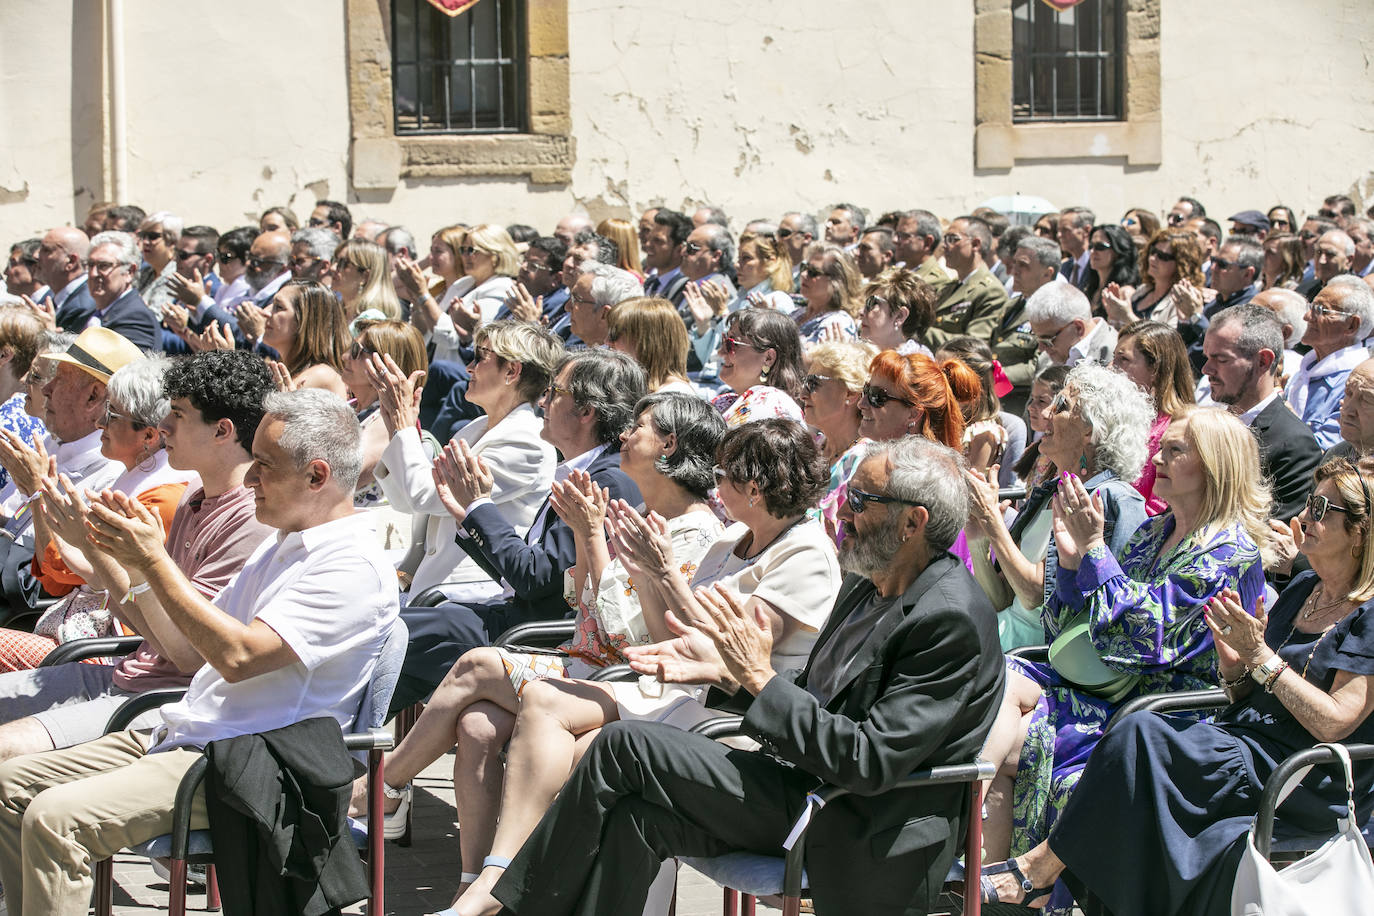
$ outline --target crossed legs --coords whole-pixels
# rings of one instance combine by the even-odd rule
[[[983,827],[984,860],[990,862],[1004,861],[1009,855],[1013,822],[1013,795],[1016,776],[1032,713],[1041,696],[1040,686],[1014,669],[1009,669],[1002,705],[986,743],[983,758],[999,766],[997,772],[987,789],[985,806],[987,814]]]

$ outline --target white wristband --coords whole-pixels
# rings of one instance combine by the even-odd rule
[[[132,585],[121,600],[121,605],[133,602],[137,596],[151,590],[151,584],[146,581],[136,585]]]

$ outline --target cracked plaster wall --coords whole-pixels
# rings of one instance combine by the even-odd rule
[[[977,171],[973,164],[973,3],[968,0],[761,0],[688,4],[663,0],[570,0],[572,131],[577,153],[571,186],[533,185],[521,179],[402,179],[395,191],[353,194],[347,185],[349,132],[344,4],[335,0],[235,0],[231,16],[211,0],[183,0],[174,5],[125,3],[130,197],[147,208],[170,207],[200,221],[231,227],[272,204],[288,203],[303,216],[317,197],[348,197],[356,212],[408,224],[421,233],[456,219],[530,222],[545,228],[577,204],[597,217],[711,199],[740,220],[797,207],[818,209],[842,198],[872,209],[923,205],[950,216],[996,194],[1036,193],[1062,205],[1083,202],[1112,218],[1131,206],[1165,207],[1181,192],[1200,197],[1216,215],[1282,200],[1302,210],[1337,189],[1374,199],[1374,130],[1367,122],[1374,99],[1374,33],[1362,0],[1310,0],[1298,6],[1262,0],[1161,0],[1163,165],[1128,168],[1121,159],[1021,162],[1009,170]],[[6,44],[0,69],[0,237],[13,239],[75,217],[103,190],[98,1],[73,0],[95,26],[73,28],[67,4],[9,0],[0,5],[0,35],[30,34],[32,41]],[[170,39],[179,25],[188,40]]]

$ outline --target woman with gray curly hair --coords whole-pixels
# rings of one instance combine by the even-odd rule
[[[1088,489],[1100,492],[1106,517],[1105,541],[1115,554],[1145,519],[1144,500],[1131,484],[1146,459],[1148,434],[1154,413],[1148,397],[1126,377],[1096,364],[1084,363],[1071,370],[1062,389],[1041,415],[1047,428],[1039,443],[1040,451],[1060,470],[1079,474]],[[968,526],[975,576],[999,609],[999,627],[1003,649],[1045,643],[1040,610],[1054,587],[1056,560],[1051,534],[1051,498],[1058,481],[1053,477],[1033,489],[1011,526],[1005,524],[995,484],[972,472],[968,475],[975,495]]]

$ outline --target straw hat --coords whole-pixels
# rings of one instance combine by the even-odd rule
[[[134,344],[116,332],[104,327],[92,327],[83,331],[65,352],[55,352],[40,354],[43,358],[72,364],[103,382],[107,382],[114,372],[133,361],[145,358],[143,352]]]

